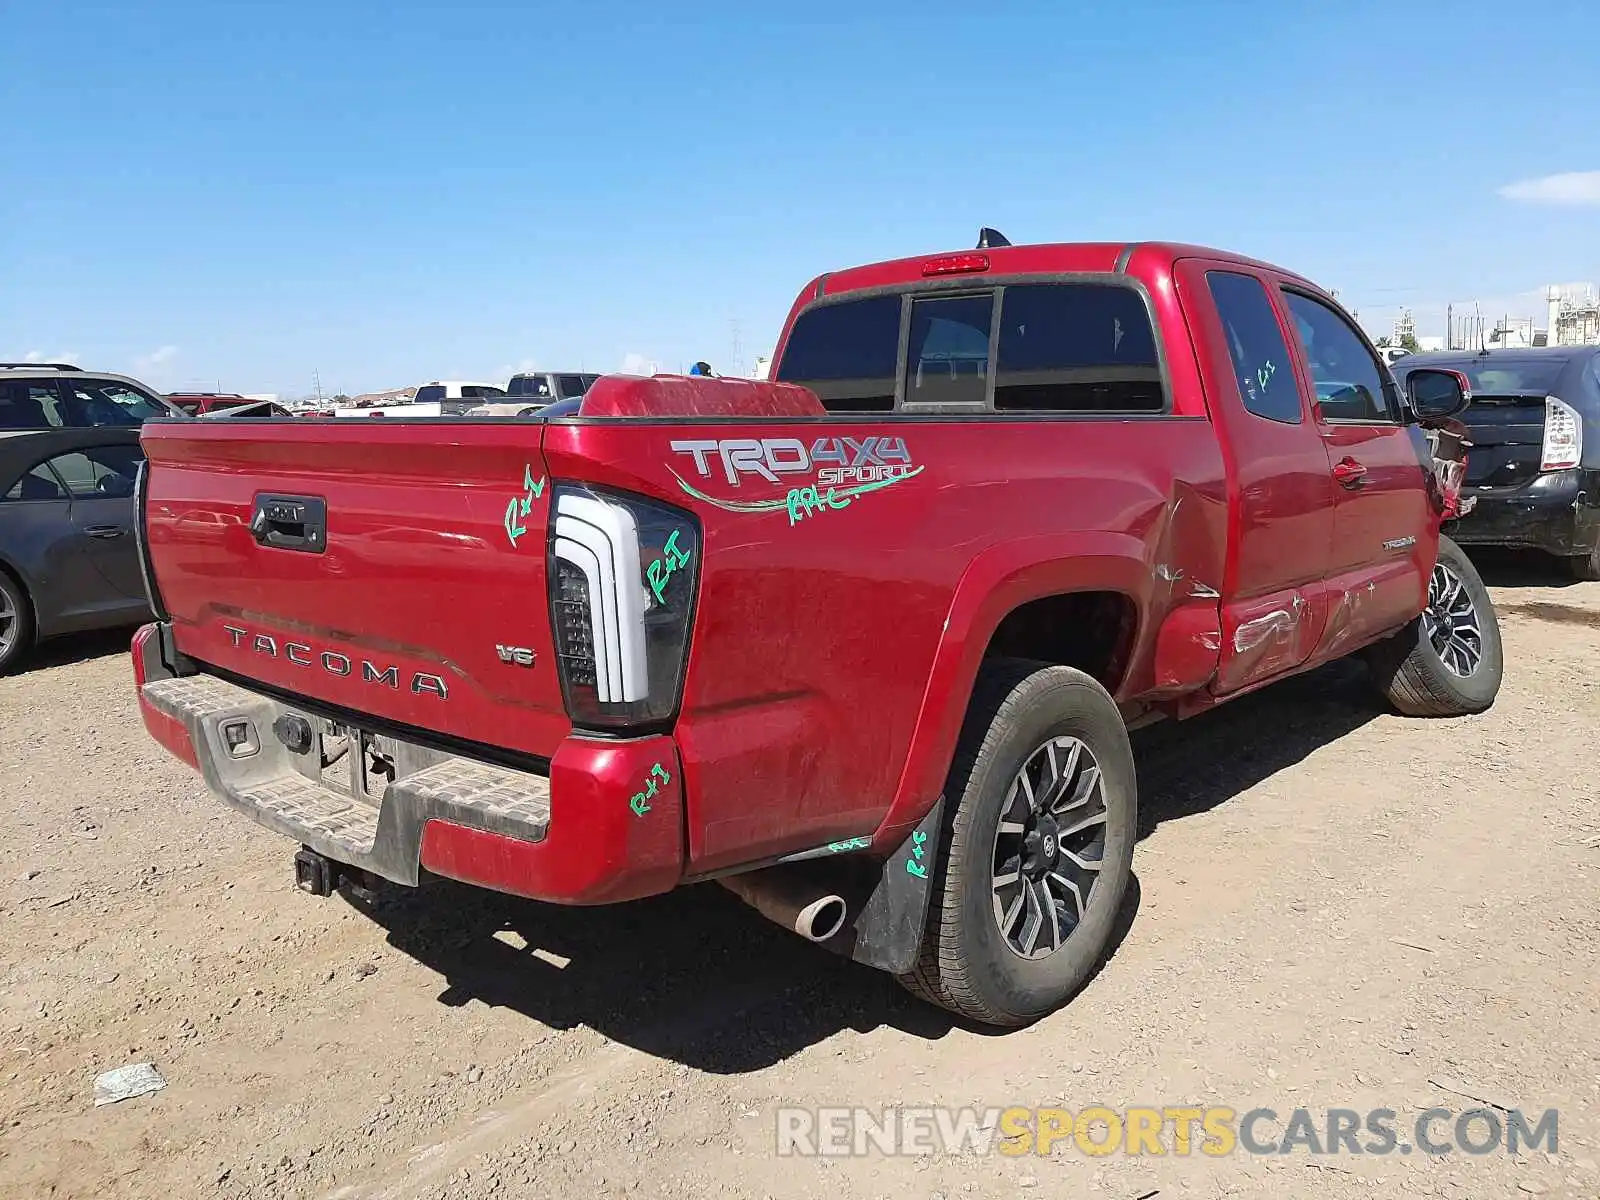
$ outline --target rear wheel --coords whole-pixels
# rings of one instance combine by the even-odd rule
[[[1398,634],[1368,651],[1366,658],[1378,687],[1397,710],[1407,716],[1455,716],[1485,711],[1496,699],[1503,672],[1502,646],[1496,615],[1486,588],[1472,562],[1455,543],[1441,537],[1438,557],[1430,577],[1427,604],[1420,616]]]
[[[0,674],[4,674],[17,663],[32,644],[33,632],[31,609],[21,584],[0,568]]]
[[[1600,581],[1600,541],[1587,555],[1568,558],[1569,569],[1574,579],[1584,582]]]
[[[1057,1008],[1082,986],[1106,950],[1129,877],[1136,830],[1136,779],[1126,728],[1111,697],[1094,679],[1074,669],[1017,660],[997,660],[984,666],[966,719],[945,794],[953,803],[941,859],[936,868],[928,929],[918,966],[900,981],[913,993],[978,1022],[1005,1027],[1021,1026]]]

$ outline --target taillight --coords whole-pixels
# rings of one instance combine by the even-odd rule
[[[560,484],[553,488],[549,583],[558,670],[568,714],[578,727],[612,728],[664,722],[675,714],[681,693],[699,571],[700,532],[691,514],[637,497]]]
[[[1556,470],[1576,467],[1582,460],[1582,422],[1580,414],[1568,404],[1554,397],[1547,397],[1541,464],[1541,470]]]

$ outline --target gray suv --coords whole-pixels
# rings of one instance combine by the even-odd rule
[[[60,428],[136,427],[152,417],[184,417],[181,411],[140,382],[124,376],[100,372],[88,372],[66,363],[0,363],[0,431]]]

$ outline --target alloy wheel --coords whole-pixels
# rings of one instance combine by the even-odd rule
[[[1100,768],[1088,746],[1076,737],[1060,736],[1049,739],[1027,757],[1008,789],[995,836],[992,875],[993,909],[998,930],[1013,952],[1024,958],[1041,959],[1059,950],[1083,920],[1101,871],[1108,817]]]
[[[0,658],[4,658],[11,648],[19,633],[21,616],[14,599],[8,590],[0,587]]]
[[[1475,604],[1461,576],[1445,563],[1436,563],[1430,579],[1428,603],[1421,617],[1423,633],[1447,670],[1458,678],[1468,678],[1477,670],[1483,658],[1484,644]]]

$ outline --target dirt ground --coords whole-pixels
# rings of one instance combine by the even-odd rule
[[[346,1200],[560,1196],[943,1197],[1001,1195],[1148,1197],[1600,1196],[1600,584],[1565,586],[1541,564],[1489,563],[1506,642],[1506,685],[1488,715],[1446,723],[1406,720],[1380,711],[1351,665],[1285,683],[1203,718],[1136,734],[1144,819],[1129,926],[1110,961],[1072,1005],[1032,1028],[1000,1037],[963,1027],[902,995],[890,980],[832,957],[765,922],[713,884],[610,910],[561,910],[441,884],[364,906],[295,892],[288,843],[226,810],[145,735],[136,715],[123,635],[50,646],[32,669],[0,682],[0,1196],[303,1198]],[[1220,1104],[1235,1108],[1471,1109],[1480,1103],[1560,1112],[1559,1151],[1471,1156],[1089,1157],[1064,1144],[1052,1157],[778,1157],[775,1128],[779,1106]],[[164,1091],[96,1109],[91,1089],[99,1071],[147,1060],[168,1080]]]

